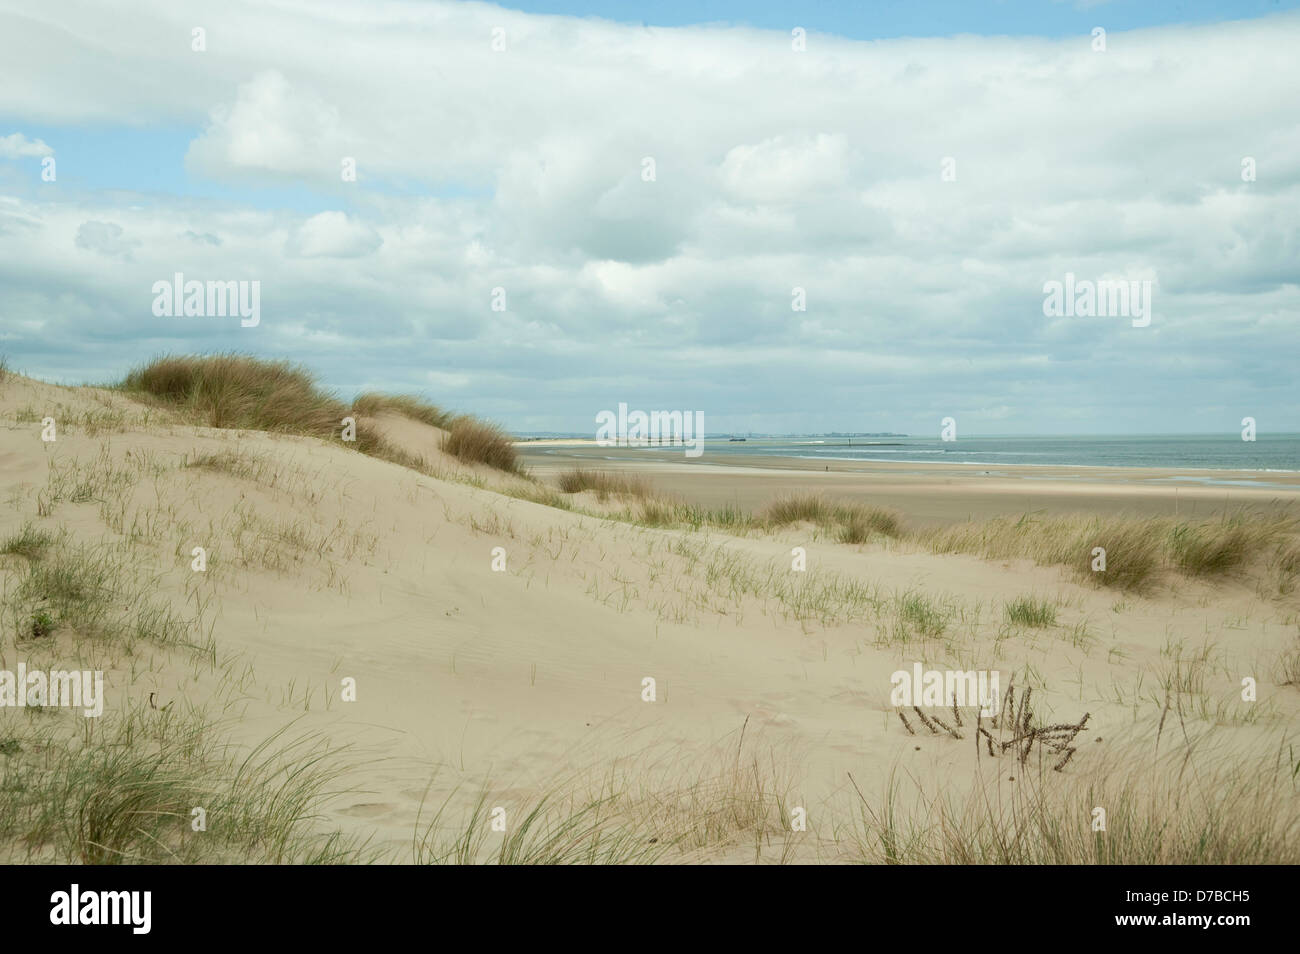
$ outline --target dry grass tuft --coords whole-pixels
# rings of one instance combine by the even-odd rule
[[[806,522],[820,525],[828,523],[833,519],[833,506],[821,495],[788,495],[780,497],[773,501],[765,508],[763,515],[768,523],[773,526],[782,526],[798,522]]]
[[[651,490],[649,483],[643,476],[637,474],[613,473],[575,468],[561,474],[558,478],[558,486],[563,493],[570,494],[591,490],[596,492],[598,499],[605,501],[610,495],[627,497],[644,498],[650,496]]]
[[[867,542],[875,536],[881,536],[893,538],[902,535],[901,517],[897,512],[883,508],[863,505],[847,505],[838,509],[837,516],[839,523],[837,538],[841,543],[858,544]]]
[[[512,439],[503,429],[496,425],[476,418],[462,415],[455,418],[450,422],[448,435],[443,439],[442,450],[466,463],[481,463],[509,473],[521,474],[516,452]]]
[[[1280,653],[1274,667],[1276,680],[1279,685],[1300,688],[1300,639],[1296,639],[1292,645]]]
[[[643,752],[629,761],[607,768],[593,767],[548,781],[540,793],[521,799],[503,793],[491,797],[487,787],[466,804],[454,789],[427,820],[418,819],[413,858],[417,863],[570,864],[632,864],[716,860],[751,855],[756,862],[775,845],[777,861],[787,861],[796,837],[790,834],[791,770],[787,753],[748,744],[742,731],[735,749],[728,753],[720,747],[683,763],[682,752]],[[504,805],[513,820],[506,835],[492,835],[488,822],[493,805]],[[455,801],[463,804],[458,818],[449,810]]]
[[[229,353],[206,356],[163,356],[131,371],[121,385],[124,390],[146,395],[177,408],[194,421],[212,427],[301,434],[325,438],[339,434],[347,406],[318,387],[310,371],[286,361],[270,361],[246,355]]]
[[[444,442],[444,450],[465,461],[483,463],[511,473],[520,473],[511,439],[496,426],[464,415],[453,418],[423,399],[407,395],[391,396],[365,393],[350,406],[319,387],[312,373],[299,365],[233,353],[202,356],[163,356],[129,372],[120,389],[174,408],[193,423],[205,426],[295,434],[329,440],[341,438],[344,418],[390,411],[451,432]],[[363,453],[423,472],[428,470],[425,458],[385,440],[371,428],[357,427],[355,441],[345,444]]]
[[[1171,570],[1203,578],[1226,577],[1256,563],[1276,572],[1280,591],[1288,592],[1300,570],[1300,554],[1296,540],[1300,525],[1296,519],[1243,511],[1218,519],[1195,522],[1161,517],[1148,518],[1069,516],[1049,518],[1002,518],[923,531],[914,535],[916,540],[936,553],[969,553],[996,560],[1028,559],[1040,564],[1070,567],[1079,579],[1123,590],[1142,591],[1155,582],[1162,571]],[[1105,569],[1099,568],[1099,550],[1104,550]]]
[[[42,559],[56,541],[55,535],[50,531],[38,528],[29,521],[17,532],[0,544],[0,554],[18,556],[33,561]]]
[[[779,527],[799,522],[808,522],[833,532],[841,543],[863,544],[876,536],[897,537],[902,533],[901,517],[896,511],[863,504],[840,504],[829,501],[821,495],[792,495],[779,498],[768,505],[763,514],[764,520],[769,527]]]
[[[859,792],[859,818],[843,842],[852,843],[851,857],[861,862],[896,864],[1030,864],[1225,865],[1292,864],[1300,863],[1300,806],[1285,745],[1280,746],[1275,758],[1243,755],[1224,744],[1211,748],[1209,739],[1197,739],[1174,751],[1159,753],[1132,744],[1115,751],[1084,775],[1038,771],[1034,764],[1017,768],[1014,777],[1002,772],[978,779],[970,790],[945,790],[902,792],[899,780],[891,776],[880,799],[869,800]]]
[[[387,395],[371,392],[357,396],[351,408],[356,415],[373,416],[383,413],[395,413],[436,428],[447,430],[455,417],[422,398],[411,395]]]

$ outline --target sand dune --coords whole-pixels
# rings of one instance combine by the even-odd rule
[[[106,723],[135,708],[144,720],[199,707],[230,751],[243,753],[280,733],[321,747],[334,777],[296,823],[307,841],[335,832],[366,845],[367,856],[407,862],[447,854],[468,829],[465,853],[491,857],[544,795],[552,832],[573,806],[606,794],[598,827],[628,837],[586,860],[833,861],[875,859],[882,843],[872,825],[892,779],[905,790],[899,815],[934,819],[928,796],[1029,811],[1076,786],[1164,771],[1156,747],[1178,759],[1194,740],[1205,769],[1263,774],[1296,724],[1300,690],[1284,683],[1298,644],[1296,594],[1269,590],[1263,570],[1204,580],[1166,573],[1149,592],[1127,593],[1082,582],[1059,567],[934,552],[908,538],[843,545],[808,523],[759,534],[649,527],[527,500],[532,482],[443,456],[438,429],[391,413],[359,422],[429,463],[425,473],[361,454],[338,440],[195,427],[113,391],[62,388],[12,376],[0,386],[0,539],[33,527],[66,534],[57,548],[112,547],[152,595],[184,618],[198,648],[141,638],[116,642],[65,624],[41,640],[14,635],[47,596],[20,592],[30,558],[8,554],[0,567],[7,604],[4,657],[98,662],[107,675]],[[1041,748],[1021,765],[1012,750],[991,758],[975,732],[976,710],[931,709],[963,738],[904,726],[890,700],[892,672],[924,669],[992,670],[1032,692],[1041,725],[1089,719],[1061,773]],[[936,514],[971,505],[943,502],[943,481],[914,485],[872,476],[872,502],[931,500]],[[11,830],[3,841],[6,858],[55,857],[85,848],[52,835],[27,842]],[[1044,626],[1009,622],[1006,606],[1024,596],[1047,602],[1055,619]],[[29,756],[30,714],[0,709],[0,731]],[[1269,849],[1274,860],[1296,860],[1294,798]],[[702,485],[710,475],[684,468],[650,477],[675,492]],[[1070,802],[1081,845],[1094,843],[1087,806]],[[158,849],[124,836],[121,860],[159,857]],[[979,491],[1014,511],[1023,495],[1000,485]],[[763,488],[743,491],[747,500],[788,485],[787,477],[762,472]],[[197,838],[182,818],[170,852]],[[1258,680],[1258,702],[1241,700],[1241,679]],[[75,738],[81,716],[50,714]],[[504,807],[506,832],[493,832],[489,811]],[[41,440],[43,418],[56,419],[57,440]],[[806,549],[807,570],[792,570],[793,548]],[[193,547],[206,549],[206,570],[192,570]],[[1132,791],[1113,803],[1141,816]]]

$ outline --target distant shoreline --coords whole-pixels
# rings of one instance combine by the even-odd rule
[[[575,467],[612,471],[633,471],[646,477],[656,491],[705,507],[734,506],[757,512],[778,497],[794,494],[824,494],[831,498],[893,507],[917,525],[944,525],[965,520],[1031,513],[1210,517],[1245,506],[1292,513],[1300,508],[1300,472],[1268,473],[1266,481],[1259,471],[1177,467],[1076,466],[1048,464],[981,466],[968,463],[817,459],[746,454],[706,454],[694,460],[671,448],[636,449],[600,447],[593,440],[582,442],[522,442],[516,445],[523,463],[534,475],[546,480]]]
[[[1239,475],[1246,480],[1260,474],[1278,475],[1279,487],[1289,487],[1294,483],[1285,477],[1294,475],[1296,485],[1300,486],[1300,469],[1166,465],[1136,465],[1085,463],[1005,463],[993,461],[948,461],[902,458],[893,460],[781,454],[708,454],[709,441],[704,441],[705,453],[699,457],[678,459],[680,449],[666,445],[645,445],[633,447],[600,446],[594,439],[539,439],[527,441],[515,441],[514,446],[527,455],[529,448],[548,448],[547,455],[564,448],[598,451],[598,455],[583,453],[571,455],[576,459],[618,460],[618,455],[640,455],[661,453],[674,456],[666,458],[626,457],[627,461],[682,463],[693,466],[754,467],[797,470],[822,469],[822,465],[836,465],[830,470],[868,472],[877,468],[905,467],[941,470],[952,468],[966,471],[972,468],[984,468],[1004,476],[1016,476],[1015,471],[1032,468],[1041,477],[1051,477],[1045,471],[1101,471],[1127,477],[1140,473],[1146,478],[1199,480],[1214,475]],[[863,446],[908,446],[899,444],[877,444],[864,442]]]

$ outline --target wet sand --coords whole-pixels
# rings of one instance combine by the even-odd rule
[[[753,512],[783,494],[823,493],[829,498],[898,508],[914,525],[937,525],[1003,515],[1080,513],[1210,517],[1245,507],[1278,512],[1300,512],[1300,474],[1188,469],[1042,466],[1005,466],[994,469],[979,465],[844,461],[816,461],[777,457],[709,455],[688,459],[681,451],[612,448],[552,441],[517,444],[524,465],[544,480],[576,466],[609,471],[633,471],[644,475],[656,491],[710,508],[732,505]]]

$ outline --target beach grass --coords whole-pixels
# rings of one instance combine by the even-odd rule
[[[911,538],[935,553],[968,553],[995,560],[1027,559],[1041,565],[1055,565],[1070,568],[1078,580],[1122,590],[1144,591],[1166,570],[1197,578],[1227,578],[1253,564],[1277,575],[1280,588],[1293,586],[1300,564],[1295,556],[1300,520],[1242,509],[1218,518],[1196,521],[1165,517],[1106,517],[1084,516],[998,518],[918,531]]]
[[[1056,623],[1057,611],[1055,604],[1047,600],[1029,596],[1022,596],[1005,604],[1004,610],[1007,620],[1015,625],[1039,628],[1051,626]]]
[[[592,490],[602,502],[611,496],[641,498],[649,496],[652,491],[648,480],[639,474],[613,473],[582,468],[574,468],[560,474],[556,480],[562,493],[571,494]]]
[[[1103,758],[1085,774],[1042,772],[1017,764],[1014,771],[980,776],[969,791],[930,790],[892,773],[876,798],[859,791],[858,816],[850,830],[837,833],[857,862],[882,864],[1047,865],[1214,865],[1295,864],[1300,861],[1300,806],[1285,743],[1272,754],[1253,758],[1234,753],[1225,738],[1199,740],[1160,754],[1148,745],[1127,745]]]
[[[231,352],[211,355],[162,355],[130,371],[117,388],[176,411],[187,421],[209,427],[294,434],[329,440],[342,438],[346,419],[389,412],[448,431],[442,438],[441,449],[464,462],[484,464],[512,474],[521,473],[511,438],[498,426],[468,415],[451,416],[422,398],[406,395],[363,394],[350,406],[319,386],[313,373],[300,365]],[[402,447],[381,436],[374,428],[356,427],[355,439],[343,443],[359,451],[416,470],[428,470],[428,462],[414,449]]]
[[[497,425],[468,416],[462,415],[451,420],[448,425],[449,433],[442,439],[441,450],[466,463],[486,465],[507,473],[522,474],[512,438]]]
[[[349,765],[342,751],[311,732],[290,739],[286,726],[249,751],[233,749],[224,739],[229,728],[221,715],[184,702],[159,709],[142,699],[124,699],[93,720],[78,710],[35,705],[5,712],[0,730],[0,856],[4,861],[68,864],[170,863],[296,863],[365,861],[370,857],[361,841],[315,830],[316,810]],[[216,654],[199,615],[189,617],[156,596],[156,587],[130,544],[78,542],[27,526],[6,541],[6,550],[25,562],[3,568],[6,629],[31,667],[47,657],[60,668],[97,670],[122,666],[122,659],[155,659],[154,653],[187,648],[200,665],[215,665]],[[194,826],[197,808],[212,821],[201,833]]]
[[[352,404],[352,410],[359,415],[373,416],[384,413],[397,414],[430,426],[444,430],[448,429],[455,416],[421,397],[412,395],[388,395],[375,392],[366,392],[355,398]]]

